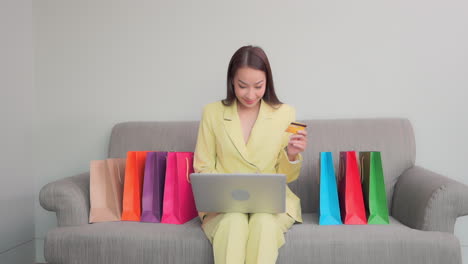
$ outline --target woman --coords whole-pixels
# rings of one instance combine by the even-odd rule
[[[295,181],[299,175],[302,161],[301,154],[307,146],[307,132],[304,130],[292,135],[285,132],[289,124],[295,121],[295,109],[280,102],[275,93],[270,65],[267,56],[260,47],[245,46],[236,51],[229,64],[227,78],[227,99],[205,106],[200,124],[194,160],[194,168],[197,173],[278,173],[286,174],[287,182]],[[202,228],[213,246],[215,263],[276,263],[278,250],[284,243],[284,233],[296,222],[302,222],[299,198],[287,187],[286,198],[286,213],[276,214],[257,213],[253,214],[237,213],[199,213],[202,220]]]

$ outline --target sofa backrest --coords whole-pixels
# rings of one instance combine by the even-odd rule
[[[304,213],[318,212],[319,190],[319,153],[323,151],[332,151],[336,170],[337,172],[339,152],[348,150],[363,151],[381,151],[387,194],[387,200],[390,209],[394,186],[399,176],[406,170],[414,166],[415,158],[415,142],[413,130],[409,120],[405,119],[353,119],[331,120],[298,120],[308,125],[308,146],[303,155],[304,161],[299,180],[289,184],[292,191],[298,195],[301,200],[302,209]],[[111,134],[109,149],[109,158],[125,158],[127,151],[133,150],[186,151],[194,151],[198,130],[198,121],[183,121],[179,122],[126,122],[115,125]]]

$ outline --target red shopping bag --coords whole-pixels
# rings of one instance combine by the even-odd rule
[[[340,152],[339,173],[339,193],[341,214],[344,224],[351,224],[356,225],[363,224],[367,224],[367,220],[363,197],[360,173],[355,151],[347,151],[343,152]]]
[[[126,221],[140,221],[141,215],[141,202],[143,182],[144,171],[146,159],[147,151],[129,151],[127,154],[123,198],[123,207],[122,216],[121,220]]]
[[[163,214],[161,223],[176,224],[182,224],[196,217],[198,213],[196,208],[191,184],[189,181],[189,175],[194,172],[193,165],[193,152],[168,152],[167,157],[166,172],[163,203]]]

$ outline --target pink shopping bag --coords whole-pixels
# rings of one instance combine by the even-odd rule
[[[163,214],[161,223],[176,224],[182,224],[196,217],[198,213],[196,209],[192,188],[189,178],[190,173],[194,173],[193,164],[193,152],[168,152],[167,157],[166,172],[163,203]]]

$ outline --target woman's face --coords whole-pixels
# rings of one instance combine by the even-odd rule
[[[242,108],[252,108],[257,107],[263,97],[265,93],[266,87],[266,77],[265,72],[255,69],[247,67],[243,67],[238,69],[233,79],[233,83],[235,94],[240,104],[239,106]]]

